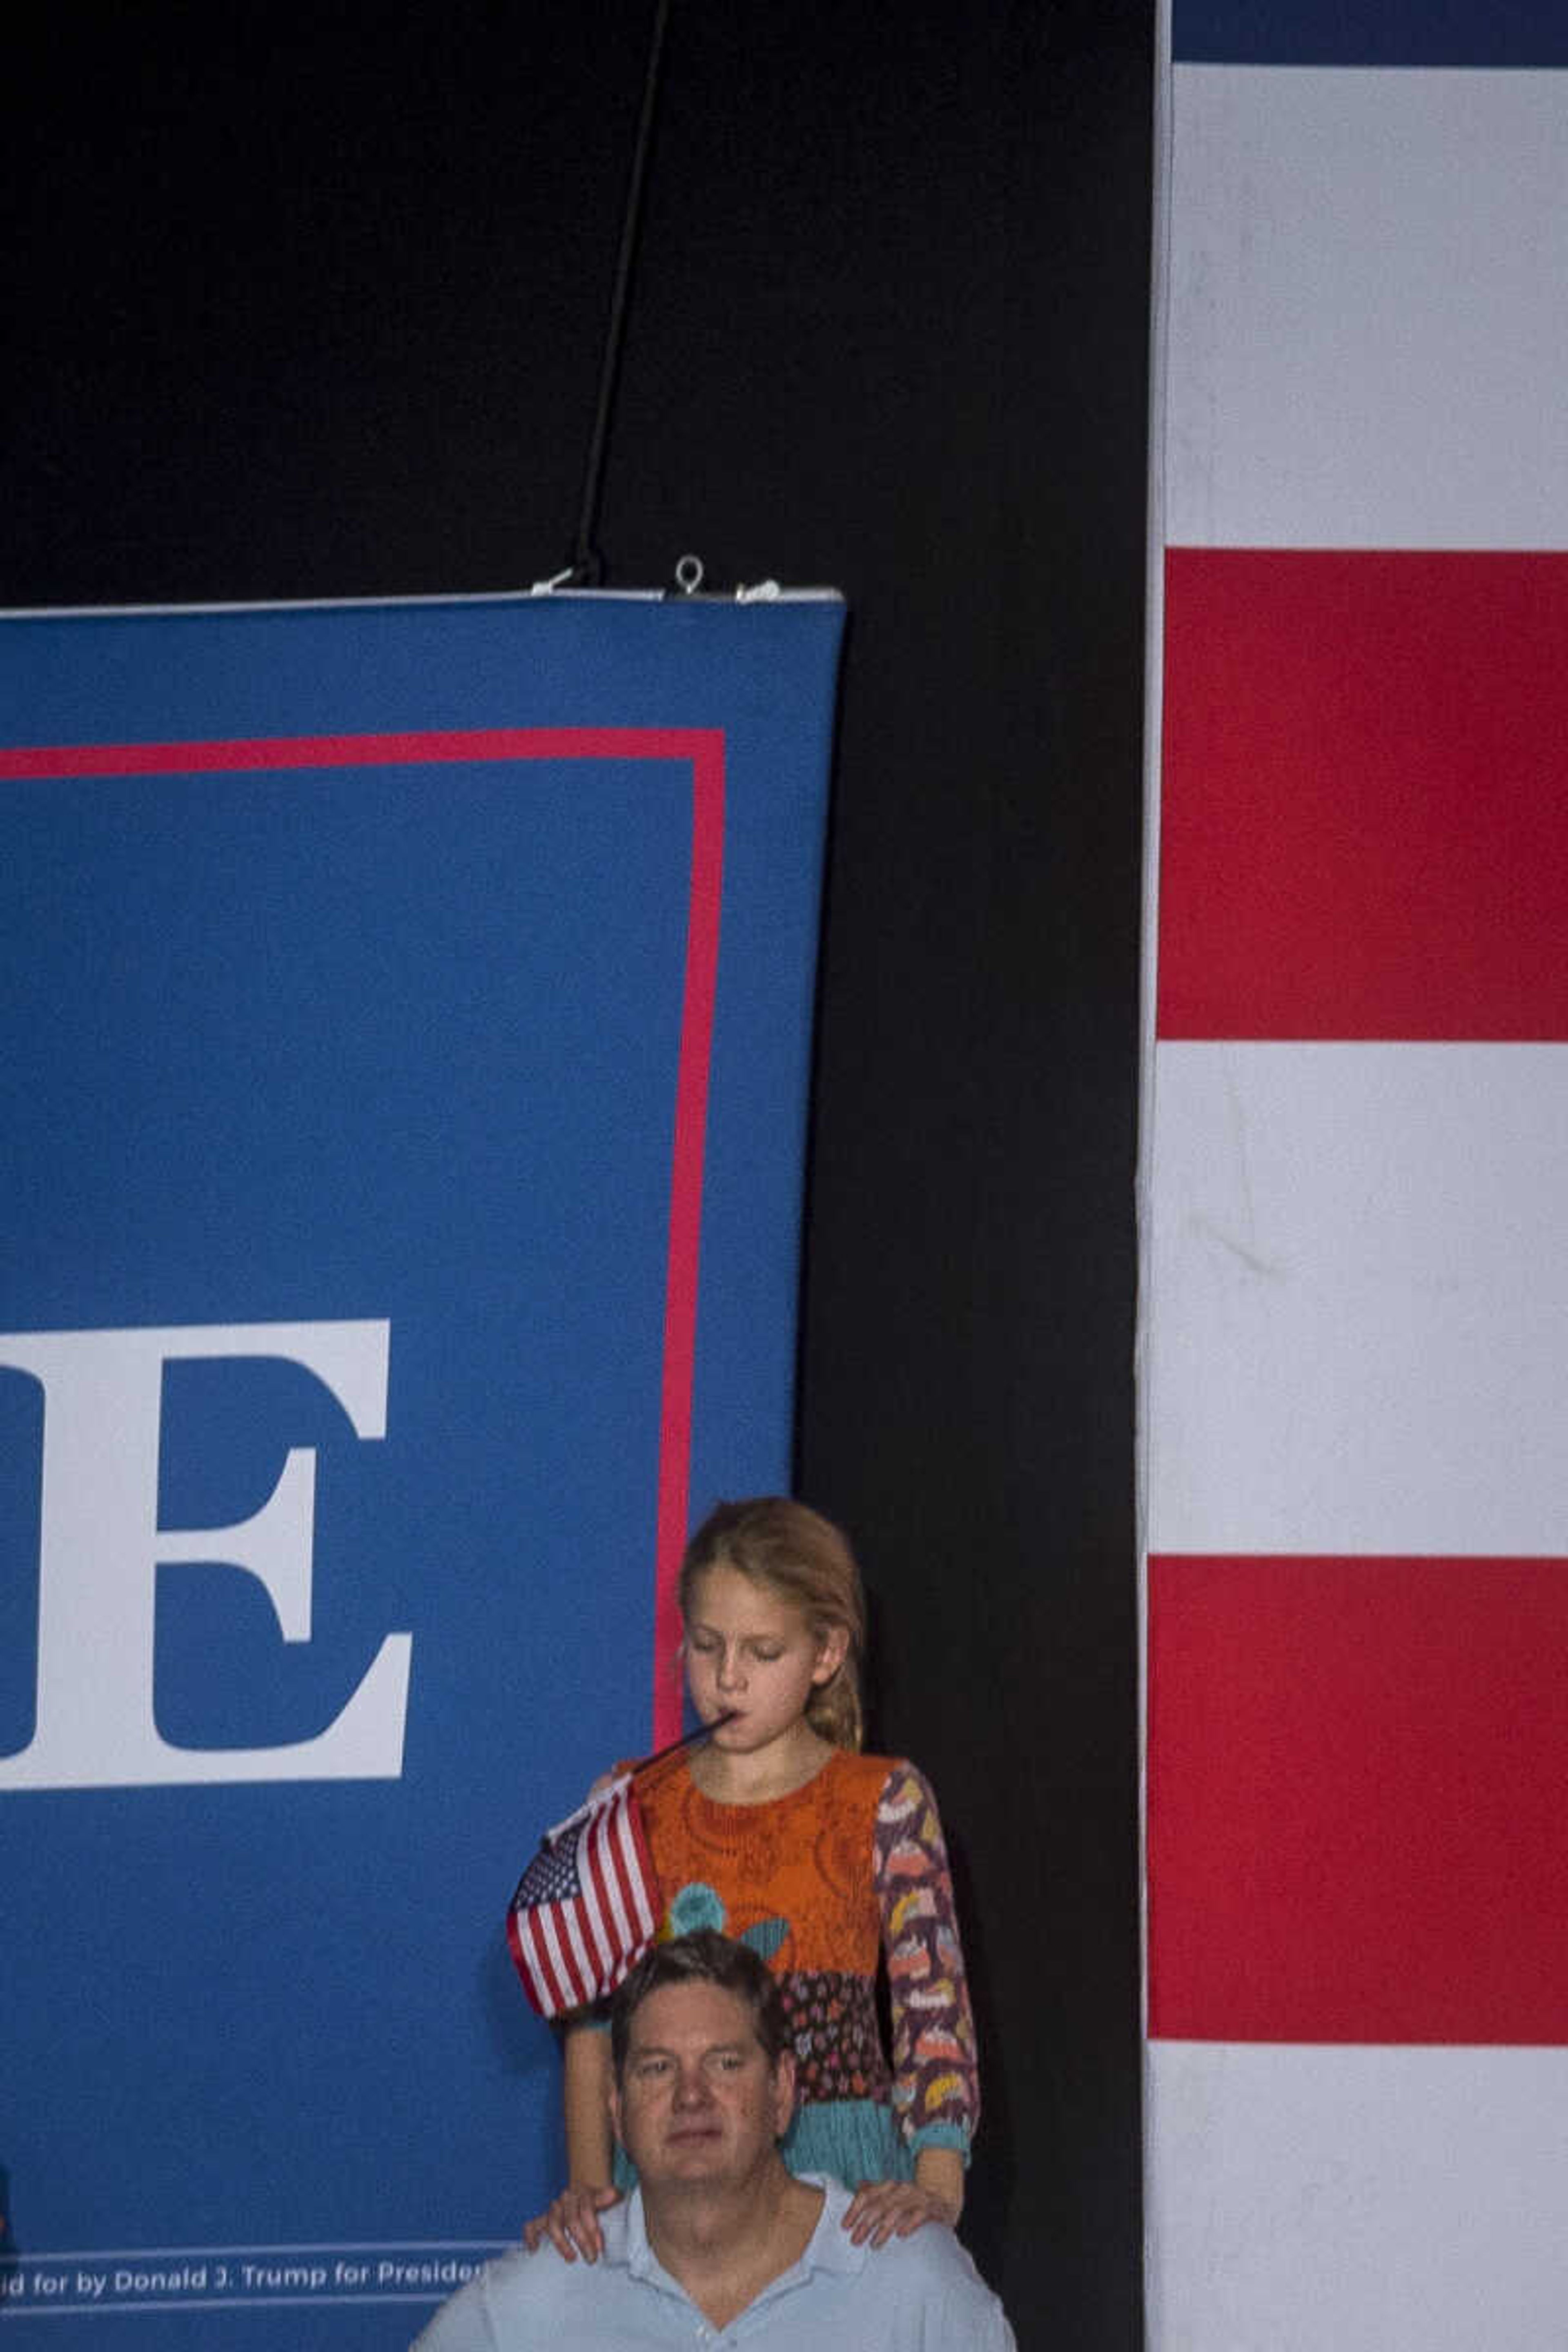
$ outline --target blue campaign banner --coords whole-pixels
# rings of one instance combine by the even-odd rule
[[[0,617],[4,1156],[0,1164],[0,1778],[6,2015],[0,2128],[0,2338],[17,2345],[392,2348],[560,2182],[558,2055],[511,1974],[503,1916],[521,1864],[596,1773],[679,1727],[673,1578],[688,1522],[720,1496],[784,1487],[789,1474],[804,1132],[825,812],[842,605],[829,595],[752,602],[562,596]]]

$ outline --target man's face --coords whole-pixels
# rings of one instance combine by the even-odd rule
[[[757,2038],[748,2007],[742,1998],[709,1982],[692,1981],[661,1987],[641,2002],[631,2020],[624,2074],[613,2094],[613,2114],[618,2136],[647,2187],[738,2185],[766,2167],[793,2111],[795,2061],[787,2052],[773,2068]]]

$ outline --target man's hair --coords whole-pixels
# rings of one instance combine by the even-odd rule
[[[710,1983],[738,1997],[747,2007],[755,2034],[772,2070],[793,2045],[779,1985],[761,1958],[747,1946],[731,1941],[714,1930],[705,1929],[654,1945],[637,1962],[614,1995],[610,2011],[613,2070],[617,2083],[622,2079],[629,2049],[632,2021],[638,2008],[651,1994],[668,1986],[693,1982]]]

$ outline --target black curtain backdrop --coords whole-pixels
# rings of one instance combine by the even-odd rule
[[[988,2101],[964,2234],[1013,2314],[1021,2347],[1124,2352],[1141,2341],[1135,1578],[1132,1476],[1135,1123],[1152,0],[889,7],[869,0],[677,0],[599,533],[610,585],[662,584],[690,549],[713,583],[838,584],[850,599],[816,1058],[798,1432],[798,1489],[852,1529],[873,1591],[875,1734],[932,1773],[949,1821],[975,1980]],[[628,0],[453,0],[437,9],[22,11],[0,81],[0,164],[7,192],[0,603],[11,606],[473,591],[524,586],[569,561],[651,11]]]

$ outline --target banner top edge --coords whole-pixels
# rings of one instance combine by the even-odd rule
[[[0,607],[0,621],[63,620],[100,617],[153,618],[260,614],[495,605],[542,606],[564,604],[604,603],[684,607],[692,604],[745,609],[814,603],[846,604],[844,592],[835,587],[805,587],[761,595],[754,593],[694,593],[667,589],[512,591],[386,595],[195,601],[190,603],[118,604]]]

